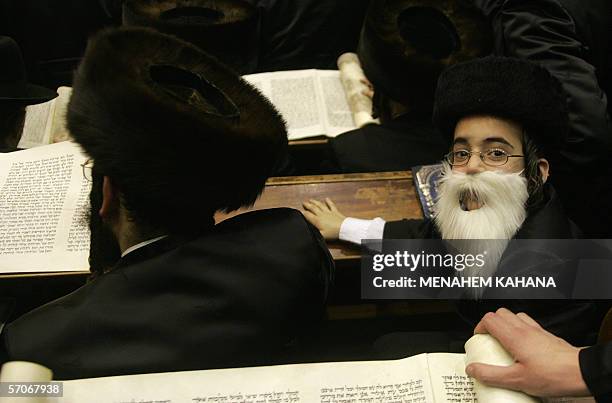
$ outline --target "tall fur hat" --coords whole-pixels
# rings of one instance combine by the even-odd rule
[[[431,110],[436,83],[439,75],[443,69],[452,64],[488,54],[492,45],[492,36],[489,25],[482,13],[464,0],[378,0],[371,2],[364,22],[358,47],[358,54],[365,74],[377,90],[396,101],[413,107]]]
[[[512,58],[491,56],[455,65],[446,70],[440,77],[437,89],[433,117],[434,124],[443,132],[452,138],[456,124],[463,117],[482,114],[495,116],[512,120],[522,125],[539,150],[550,157],[559,150],[569,131],[569,125],[566,96],[559,82],[545,68],[528,61]]]
[[[145,26],[153,28],[161,32],[174,35],[195,45],[217,58],[242,74],[250,73],[255,70],[258,60],[259,28],[259,15],[255,6],[243,0],[126,0],[123,4],[123,25],[130,26]]]
[[[110,177],[121,191],[122,200],[137,222],[169,228],[177,228],[203,220],[208,224],[216,210],[230,211],[254,202],[286,151],[287,137],[284,121],[266,98],[232,71],[196,47],[177,38],[145,28],[116,28],[103,31],[90,40],[84,58],[75,75],[73,91],[67,113],[68,127],[74,138],[93,159],[95,170]]]

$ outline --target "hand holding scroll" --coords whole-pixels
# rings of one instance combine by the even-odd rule
[[[496,313],[487,313],[476,326],[474,333],[488,333],[495,337],[514,358],[516,362],[512,365],[506,367],[490,365],[479,363],[473,363],[467,366],[466,373],[484,383],[493,386],[522,391],[535,396],[587,396],[589,392],[580,372],[578,354],[580,349],[573,346],[543,329],[540,325],[527,315],[523,313],[515,314],[504,308],[500,308]]]

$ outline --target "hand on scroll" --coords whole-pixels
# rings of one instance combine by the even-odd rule
[[[339,211],[331,199],[326,198],[324,202],[312,199],[303,203],[303,206],[305,210],[304,214],[307,220],[316,227],[317,227],[326,240],[334,240],[338,239],[341,225],[346,217]]]
[[[363,90],[362,93],[364,95],[371,99],[373,98],[374,92],[374,88],[370,81],[366,78],[363,78],[359,80],[361,83],[367,86],[367,89]]]
[[[525,313],[515,314],[504,308],[500,308],[496,313],[489,312],[483,317],[474,330],[475,333],[488,333],[495,337],[516,360],[513,365],[505,367],[474,363],[470,364],[466,369],[466,373],[487,385],[522,391],[533,396],[587,396],[589,392],[581,374],[578,355],[580,349],[575,347],[545,330],[534,320]]]

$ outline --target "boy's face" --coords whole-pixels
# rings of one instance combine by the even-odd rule
[[[480,152],[485,153],[489,152],[491,157],[495,158],[504,152],[508,155],[524,155],[522,142],[523,132],[522,127],[511,121],[490,116],[471,116],[462,119],[456,124],[452,152],[464,150],[470,152]],[[507,173],[514,173],[522,171],[525,167],[524,157],[510,157],[505,164],[497,166],[491,166],[482,161],[478,154],[473,154],[465,165],[459,166],[453,166],[453,171],[469,174],[475,174],[486,171],[499,171]]]

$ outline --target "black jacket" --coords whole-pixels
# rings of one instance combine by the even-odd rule
[[[122,258],[113,270],[99,277],[72,293],[33,311],[6,326],[2,335],[8,359],[33,361],[51,368],[57,380],[127,374],[270,364],[284,359],[287,348],[322,318],[333,264],[317,230],[310,226],[298,211],[287,209],[273,209],[244,214],[220,223],[210,232],[192,240],[183,241],[167,238],[138,249]]]
[[[259,8],[261,17],[260,62],[258,71],[270,71],[317,68],[322,69],[337,69],[337,59],[342,53],[355,51],[365,13],[370,0],[300,0],[296,1],[278,0],[247,0]]]
[[[612,126],[610,119],[611,106],[607,98],[612,95],[612,50],[610,42],[612,38],[612,3],[608,0],[540,0],[536,2],[519,0],[472,0],[476,7],[482,10],[491,23],[494,34],[494,54],[530,60],[538,63],[550,71],[561,83],[568,96],[568,107],[570,123],[570,133],[561,157],[552,163],[554,170],[551,177],[568,214],[589,237],[606,237],[611,234],[612,218],[607,204],[612,195],[612,169],[609,162],[612,157]]]
[[[589,335],[597,331],[601,318],[601,311],[591,302],[559,300],[488,300],[484,299],[479,301],[469,300],[459,300],[456,304],[457,311],[471,326],[475,326],[485,313],[504,307],[516,312],[526,312],[548,330],[574,343],[584,343]],[[541,207],[531,211],[521,227],[515,235],[514,239],[568,239],[577,238],[579,234],[576,228],[564,213],[561,204],[552,187],[548,185],[545,188],[545,200]],[[384,231],[384,239],[403,239],[410,238],[419,239],[440,238],[440,234],[432,221],[428,220],[403,220],[386,223]],[[513,250],[512,255],[525,255],[534,251],[529,250],[519,251]],[[509,254],[507,249],[502,257],[500,265],[507,259]]]
[[[589,389],[599,403],[608,402],[612,402],[612,342],[607,343],[597,345],[581,350],[579,354],[579,358],[580,366],[583,378]]]
[[[340,171],[345,173],[358,172],[373,172],[407,170],[417,165],[431,164],[439,162],[448,150],[448,143],[438,131],[434,129],[430,120],[416,117],[409,114],[405,114],[393,120],[380,125],[372,124],[344,133],[329,141],[337,165]]]

